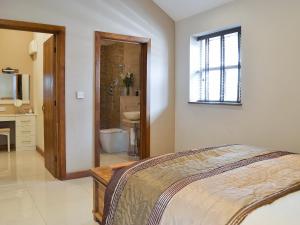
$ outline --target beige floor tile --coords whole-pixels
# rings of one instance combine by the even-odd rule
[[[93,202],[92,197],[92,179],[88,178],[66,181],[60,181],[55,179],[44,167],[44,162],[42,157],[35,151],[18,151],[9,153],[5,152],[0,152],[0,225],[91,225],[97,225],[93,220],[92,209]]]
[[[117,163],[120,163],[129,161],[133,161],[138,160],[138,157],[134,157],[128,156],[127,152],[111,154],[109,153],[101,152],[100,157],[100,164],[101,166],[105,166]]]
[[[0,225],[15,225],[19,224],[38,225],[44,225],[45,223],[36,206],[33,200],[27,190],[20,185],[12,185],[10,186],[0,187]]]
[[[67,181],[68,183],[78,186],[90,194],[92,194],[93,188],[93,179],[90,177],[86,177],[88,178],[84,178],[72,180]]]

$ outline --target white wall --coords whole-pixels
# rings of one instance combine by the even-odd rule
[[[94,134],[93,135],[94,110],[94,30],[149,37],[152,39],[151,72],[150,78],[151,94],[151,155],[174,151],[174,22],[150,0],[115,0],[111,1],[103,0],[91,0],[87,1],[81,0],[53,0],[49,1],[43,0],[1,0],[0,14],[2,18],[46,23],[66,26],[66,134],[67,172],[89,169],[93,164]],[[76,90],[86,91],[86,99],[79,101],[74,98]]]
[[[300,18],[300,1],[296,0],[283,1],[279,0],[239,0],[216,9],[181,21],[176,24],[176,103],[176,124],[175,147],[176,151],[185,150],[193,147],[214,146],[223,144],[238,143],[255,145],[300,152],[300,122],[299,118],[300,106],[300,68],[299,64],[300,60],[299,54],[300,50],[300,28],[299,24]],[[189,39],[191,35],[204,32],[216,30],[235,25],[242,25],[242,107],[224,106],[192,105],[187,104],[189,93]]]
[[[44,151],[44,120],[42,108],[43,104],[43,49],[43,45],[45,41],[49,39],[52,35],[50,34],[38,33],[34,33],[33,36],[34,40],[36,40],[38,48],[37,49],[37,53],[33,61],[33,80],[34,78],[33,87],[34,101],[33,108],[35,113],[37,114],[36,119],[36,144],[39,148],[40,150]]]

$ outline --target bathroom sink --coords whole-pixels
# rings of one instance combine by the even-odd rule
[[[133,112],[124,112],[123,114],[125,118],[129,120],[134,121],[140,120],[140,113],[139,111],[135,111]]]

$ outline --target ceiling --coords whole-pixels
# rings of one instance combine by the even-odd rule
[[[234,0],[152,0],[161,8],[172,18],[176,21],[183,19],[201,12],[209,10],[227,3],[232,1]]]

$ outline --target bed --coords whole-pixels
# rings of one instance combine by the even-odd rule
[[[300,155],[287,152],[241,145],[232,145],[211,148],[199,149],[160,156],[138,162],[117,170],[107,180],[105,188],[99,189],[99,178],[95,185],[98,196],[105,192],[104,202],[95,204],[104,208],[100,219],[103,225],[272,225],[299,225],[300,213]]]

